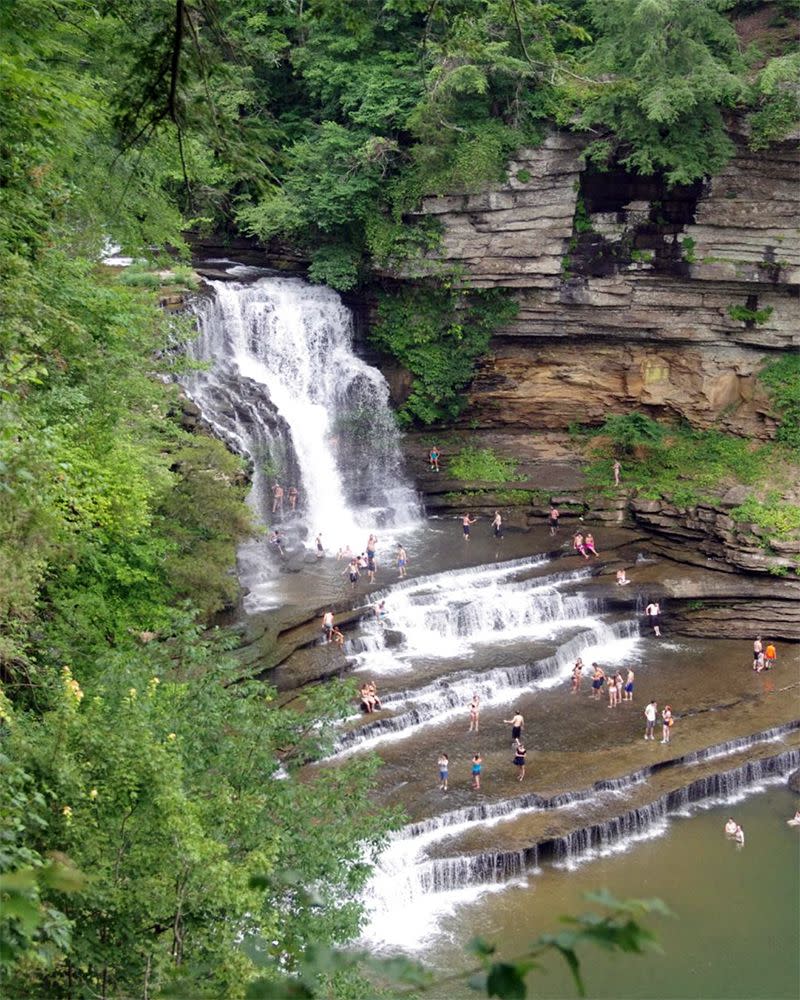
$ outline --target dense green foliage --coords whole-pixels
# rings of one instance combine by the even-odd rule
[[[734,485],[743,484],[752,487],[753,492],[747,501],[730,512],[736,520],[757,524],[769,537],[784,538],[800,531],[800,507],[793,498],[800,469],[797,451],[783,444],[758,444],[714,430],[702,431],[663,425],[640,413],[624,416],[610,416],[600,428],[588,432],[591,461],[587,471],[590,483],[608,489],[613,481],[612,466],[614,456],[621,459],[621,480],[624,487],[633,488],[642,496],[654,498],[663,497],[680,506],[688,507],[704,501],[713,501],[720,491]],[[793,369],[788,361],[776,363],[776,383],[782,385]]]
[[[238,684],[222,643],[197,627],[236,596],[235,545],[252,532],[240,461],[215,440],[182,429],[175,375],[188,325],[157,310],[158,265],[134,268],[121,279],[97,262],[106,233],[117,238],[137,257],[179,247],[189,198],[180,157],[189,158],[192,203],[217,204],[211,181],[222,169],[191,134],[192,114],[182,90],[173,97],[123,87],[126,72],[170,54],[170,36],[157,36],[167,4],[91,4],[30,0],[5,4],[0,15],[0,84],[4,109],[0,139],[0,265],[3,305],[0,335],[0,808],[0,967],[3,995],[49,997],[178,996],[240,996],[268,958],[290,971],[311,939],[330,946],[351,939],[360,924],[356,895],[369,871],[368,858],[393,819],[366,805],[375,765],[369,760],[299,778],[297,766],[321,751],[352,694],[347,684],[316,691],[297,712],[280,711],[263,684]],[[177,266],[165,280],[187,286],[191,272]]]
[[[782,441],[796,449],[800,449],[800,355],[787,353],[779,359],[769,364],[758,375],[770,392],[775,410],[780,419],[777,435],[778,440]]]
[[[517,472],[517,462],[498,455],[491,449],[466,446],[459,451],[449,462],[447,468],[448,474],[454,478],[499,483],[512,482],[521,478]]]
[[[461,392],[471,379],[476,361],[487,349],[491,333],[516,314],[516,303],[502,290],[465,292],[448,284],[437,286],[410,286],[381,296],[378,307],[378,320],[372,333],[374,342],[399,360],[414,376],[411,393],[399,413],[400,422],[407,423],[415,419],[427,425],[455,418],[465,404]]]

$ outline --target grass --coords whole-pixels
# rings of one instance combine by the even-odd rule
[[[634,487],[641,497],[656,499],[664,498],[680,507],[690,507],[703,502],[714,502],[724,490],[735,485],[752,486],[753,492],[746,502],[730,511],[735,520],[760,526],[770,537],[789,538],[800,532],[800,507],[781,494],[780,488],[798,481],[797,452],[779,443],[756,443],[717,431],[700,431],[664,428],[664,436],[637,449],[627,449],[622,458],[621,482],[627,488]],[[590,439],[588,449],[592,459],[586,471],[590,484],[605,493],[613,489],[612,463],[620,445],[609,436],[601,434]]]
[[[449,461],[447,471],[452,477],[463,480],[502,483],[518,481],[524,478],[517,471],[518,464],[516,460],[504,458],[498,455],[491,449],[466,446]]]

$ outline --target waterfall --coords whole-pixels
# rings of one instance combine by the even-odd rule
[[[294,278],[269,276],[247,283],[232,281],[209,281],[213,295],[196,304],[199,336],[192,349],[194,358],[207,366],[186,379],[186,389],[218,436],[252,463],[251,505],[261,522],[273,524],[271,488],[276,481],[299,489],[298,516],[292,523],[302,525],[307,538],[321,532],[326,549],[345,544],[361,544],[365,531],[380,526],[409,524],[417,519],[417,499],[403,480],[399,438],[388,403],[388,387],[381,373],[358,358],[352,351],[352,317],[335,291]],[[285,497],[284,514],[290,509]]]
[[[614,795],[622,799],[626,788],[640,787],[648,774],[663,767],[676,767],[692,761],[694,754],[617,779],[596,782],[591,788],[548,798],[526,793],[512,801],[457,810],[403,828],[392,836],[364,896],[369,922],[364,938],[371,943],[382,942],[414,948],[437,924],[441,914],[488,891],[495,891],[513,879],[530,875],[545,861],[568,867],[613,849],[622,849],[632,842],[665,832],[671,817],[739,798],[782,780],[800,764],[800,750],[792,749],[695,779],[647,803],[621,811],[603,821],[582,826],[579,818],[573,831],[523,847],[447,857],[426,857],[426,849],[437,841],[457,835],[476,822],[490,826],[539,809],[560,809]],[[736,741],[747,745],[768,742],[797,728],[795,723]],[[731,741],[708,749],[723,754],[735,752]],[[396,916],[399,903],[408,918],[399,927]]]

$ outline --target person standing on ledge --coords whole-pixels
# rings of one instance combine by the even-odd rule
[[[438,759],[438,764],[440,784],[440,790],[447,792],[449,767],[449,759],[447,753],[441,753]]]
[[[504,723],[512,725],[511,740],[512,744],[518,742],[521,738],[522,731],[524,726],[524,719],[521,713],[517,710],[515,710],[512,720],[503,720]]]
[[[471,769],[473,782],[472,787],[476,790],[480,790],[480,781],[482,766],[482,758],[477,751],[473,756]]]
[[[433,444],[429,453],[430,470],[438,472],[440,471],[439,464],[440,452],[437,445]]]
[[[406,578],[407,556],[406,551],[402,545],[398,543],[397,550],[397,560],[398,578],[401,579]]]
[[[290,506],[290,511],[295,513],[299,493],[298,489],[294,485],[289,488],[288,495],[289,502]]]
[[[647,705],[644,711],[646,722],[646,731],[644,737],[645,740],[654,740],[654,729],[657,713],[657,703],[654,701],[650,701]]]
[[[661,637],[660,626],[660,604],[656,601],[651,601],[646,607],[645,612],[648,618],[649,623],[653,630],[656,637]]]
[[[283,512],[283,504],[284,490],[280,483],[276,482],[272,489],[273,495],[273,501],[272,512]]]
[[[613,466],[614,482],[615,486],[620,486],[620,480],[621,464],[619,460],[615,459]]]
[[[519,771],[518,781],[523,781],[525,774],[526,749],[522,743],[518,741],[515,751],[513,762],[520,770]]]
[[[549,518],[550,535],[553,536],[557,533],[560,514],[555,504],[551,504]]]
[[[468,732],[479,732],[479,713],[480,699],[478,693],[474,692],[469,706],[470,722]]]
[[[473,524],[477,522],[477,518],[472,518],[469,513],[465,513],[462,517],[462,528],[464,539],[468,543],[470,536],[470,529]]]

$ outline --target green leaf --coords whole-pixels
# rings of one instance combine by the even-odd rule
[[[488,972],[486,983],[488,996],[501,998],[501,1000],[524,1000],[527,994],[525,982],[519,968],[516,964],[502,962],[492,964]]]

